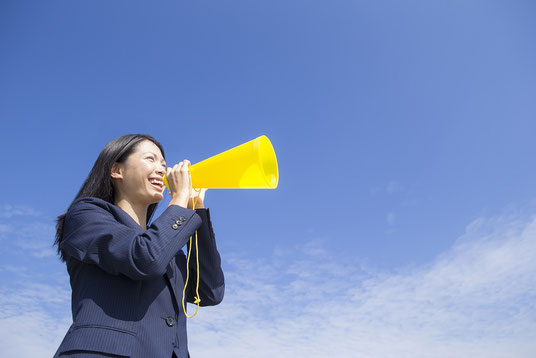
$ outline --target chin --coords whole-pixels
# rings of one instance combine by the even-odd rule
[[[163,195],[158,195],[160,196],[154,196],[151,201],[151,204],[157,203],[163,200]]]
[[[148,196],[147,192],[143,197],[144,197],[143,202],[144,202],[148,205],[154,204],[159,202],[162,201],[162,200],[164,196],[161,194],[154,193],[150,193]]]

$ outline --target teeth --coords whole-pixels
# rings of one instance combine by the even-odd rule
[[[161,186],[163,185],[163,181],[155,180],[150,180],[150,183],[155,184]]]

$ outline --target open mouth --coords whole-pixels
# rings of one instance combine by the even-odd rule
[[[158,179],[149,179],[150,184],[159,191],[162,192],[164,189],[164,184],[162,180]]]

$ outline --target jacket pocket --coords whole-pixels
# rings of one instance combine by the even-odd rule
[[[81,325],[79,326],[73,326],[69,331],[65,337],[59,348],[58,353],[61,353],[74,350],[81,350],[105,353],[128,357],[132,354],[132,349],[136,342],[136,336],[135,332],[128,331],[113,327],[100,325]]]

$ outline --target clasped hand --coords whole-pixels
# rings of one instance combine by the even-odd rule
[[[203,188],[197,190],[192,188],[190,182],[189,169],[190,161],[186,160],[185,159],[172,167],[166,167],[166,177],[169,187],[169,193],[172,197],[171,201],[169,205],[179,205],[192,210],[195,202],[195,208],[204,208],[204,200],[207,189]]]

